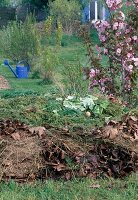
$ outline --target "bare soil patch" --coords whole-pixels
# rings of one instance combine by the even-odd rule
[[[22,182],[30,181],[38,179],[46,179],[51,178],[56,179],[61,178],[68,180],[74,177],[90,177],[94,178],[101,177],[111,177],[120,178],[138,170],[138,118],[133,116],[127,116],[120,122],[111,121],[103,128],[94,129],[88,132],[79,127],[74,127],[70,130],[66,128],[61,129],[47,125],[43,127],[30,127],[18,121],[6,120],[0,122],[0,180],[9,180],[14,179],[15,181]]]

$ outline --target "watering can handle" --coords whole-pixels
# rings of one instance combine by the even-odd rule
[[[26,63],[27,65],[27,69],[29,73],[30,69],[30,66],[28,62],[24,60],[20,61],[16,64],[18,65],[22,63]]]

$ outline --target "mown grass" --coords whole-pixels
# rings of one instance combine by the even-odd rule
[[[137,200],[138,198],[138,175],[134,175],[122,180],[115,180],[111,179],[103,180],[81,179],[77,179],[70,181],[66,182],[60,181],[54,181],[50,180],[42,183],[40,182],[29,184],[20,185],[13,182],[7,183],[1,183],[0,186],[0,200],[55,200]]]

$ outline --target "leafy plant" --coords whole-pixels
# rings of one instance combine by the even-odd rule
[[[61,29],[63,29],[62,25],[58,19],[57,25],[56,36],[56,44],[59,48],[61,45],[61,43],[63,34],[63,30]]]
[[[75,20],[79,20],[81,19],[81,15],[80,6],[79,2],[75,0],[70,1],[66,0],[56,0],[52,2],[50,2],[50,13],[52,17],[53,17],[55,21],[55,26],[57,23],[57,18],[60,21],[63,27],[64,32],[66,32],[68,34],[72,34],[74,28]]]
[[[53,82],[55,76],[56,70],[58,63],[58,58],[55,53],[54,51],[56,51],[50,47],[46,47],[41,51],[41,55],[39,59],[39,64],[37,65],[37,69],[35,70],[39,71],[40,74],[43,80],[43,83],[49,83]]]
[[[8,27],[0,31],[0,38],[1,36],[0,44],[1,48],[0,51],[4,58],[5,57],[6,57],[16,62],[21,60],[32,61],[32,60],[35,56],[39,54],[40,43],[39,42],[39,35],[34,25],[32,16],[28,16],[25,22],[24,23],[15,21],[8,25]]]
[[[49,40],[50,35],[51,37],[52,29],[52,24],[53,20],[51,16],[50,16],[46,19],[45,24],[45,30],[46,36]]]
[[[103,99],[101,100],[94,96],[90,95],[86,96],[82,98],[82,97],[69,96],[64,99],[57,99],[58,101],[62,100],[63,110],[65,109],[65,110],[67,109],[71,111],[76,111],[74,112],[81,113],[87,111],[89,111],[96,116],[99,116],[103,114],[106,110],[109,105],[109,101],[105,99],[103,101]]]
[[[72,63],[67,64],[65,63],[63,74],[65,77],[64,83],[67,91],[70,95],[74,94],[78,95],[83,93],[83,94],[87,93],[87,82],[84,82],[83,80],[83,76],[82,65],[81,67],[80,63],[76,63],[76,65]]]

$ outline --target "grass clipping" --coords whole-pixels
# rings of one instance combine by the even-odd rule
[[[120,178],[125,176],[132,172],[136,172],[138,165],[138,140],[137,136],[138,126],[137,128],[138,118],[131,116],[127,116],[120,122],[111,121],[103,128],[97,128],[87,132],[80,127],[74,127],[71,131],[67,128],[60,129],[55,127],[48,126],[42,127],[30,127],[18,121],[6,120],[0,122],[0,180],[9,180],[14,179],[15,181],[22,182],[30,181],[38,179],[46,179],[51,178],[56,179],[61,178],[68,180],[74,177],[90,177],[94,178],[103,177],[111,177]]]

